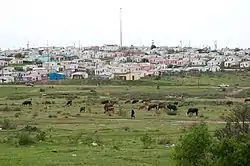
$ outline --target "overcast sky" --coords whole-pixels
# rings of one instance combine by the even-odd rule
[[[191,46],[213,45],[214,41],[218,40],[218,47],[250,47],[250,0],[150,0],[58,0],[1,0],[0,5],[0,49],[26,47],[26,44],[29,40],[31,46],[46,46],[47,40],[49,45],[55,45],[60,46],[71,45],[75,42],[77,47],[79,39],[82,46],[91,45],[114,44],[119,44],[119,8],[122,8],[123,20],[123,45],[150,45],[153,39],[157,46],[177,46],[182,39],[183,45],[187,45],[191,40]]]

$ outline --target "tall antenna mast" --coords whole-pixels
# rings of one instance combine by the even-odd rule
[[[122,8],[120,8],[120,47],[122,47]]]
[[[214,43],[214,49],[217,50],[217,39]]]

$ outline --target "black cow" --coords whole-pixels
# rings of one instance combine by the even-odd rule
[[[27,100],[23,102],[22,105],[32,105],[32,102]]]
[[[191,114],[195,113],[197,117],[198,115],[198,108],[189,108],[186,114],[187,115],[191,113],[193,113]]]
[[[132,102],[130,100],[126,100],[125,103],[126,104]]]
[[[71,105],[72,107],[72,100],[69,100],[66,105],[67,106]]]
[[[172,104],[168,104],[167,107],[169,110],[177,111],[177,106]]]
[[[106,104],[110,102],[109,100],[105,100],[100,103],[102,104]]]
[[[132,100],[132,102],[130,103],[134,104],[139,102],[139,100]]]
[[[178,102],[175,102],[172,104],[177,105],[178,105]]]
[[[85,107],[81,107],[80,109],[80,113],[83,112],[87,111],[86,110],[86,108]]]
[[[132,108],[131,113],[131,119],[134,118],[135,118],[135,112]]]

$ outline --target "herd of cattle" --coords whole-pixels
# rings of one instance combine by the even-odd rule
[[[140,105],[138,109],[140,110],[143,109],[147,109],[145,110],[149,111],[153,109],[157,110],[164,109],[169,109],[171,111],[177,111],[180,106],[178,102],[168,103],[169,104],[161,102],[159,103],[151,103],[151,100],[128,100],[123,103],[125,104],[131,104],[142,103],[142,105]],[[110,112],[110,111],[114,113],[115,107],[114,109],[114,105],[118,103],[117,101],[107,100],[105,100],[100,103],[104,105],[104,113]],[[197,117],[198,115],[198,108],[189,108],[186,114],[195,113]]]
[[[131,104],[133,105],[137,103],[141,103],[141,104],[138,109],[140,110],[145,109],[148,111],[152,110],[153,109],[157,110],[164,109],[168,109],[171,111],[177,111],[180,106],[178,102],[166,103],[162,102],[156,103],[151,103],[151,101],[150,99],[146,100],[138,100],[134,99],[132,100],[128,100],[123,103],[126,104]],[[103,105],[104,113],[110,113],[110,112],[114,113],[115,109],[115,104],[119,104],[118,103],[117,101],[107,100],[105,100],[100,103]],[[190,114],[190,113],[194,114],[194,112],[197,117],[198,115],[198,108],[192,107],[187,110],[186,115]],[[22,103],[23,106],[28,105],[32,105],[32,101],[31,100],[27,100]],[[73,102],[74,101],[71,100],[67,101],[66,106],[71,106]],[[233,105],[233,101],[227,101],[225,104],[230,106],[232,103]],[[85,107],[81,107],[80,109],[80,113],[86,111]],[[42,104],[53,104],[53,102],[47,101],[46,101]],[[244,102],[249,102],[250,100],[250,99],[246,98],[248,99],[244,99]]]
[[[180,106],[178,102],[175,102],[167,104],[162,102],[158,103],[151,103],[151,100],[128,100],[123,103],[125,104],[131,104],[142,103],[142,105],[140,105],[138,109],[140,110],[145,109],[148,111],[152,110],[153,109],[157,110],[164,109],[168,109],[171,111],[177,111]],[[118,103],[117,101],[107,100],[105,100],[100,103],[103,104],[104,113],[110,113],[110,112],[114,113],[115,111],[115,104],[119,104]],[[195,113],[197,117],[198,115],[198,108],[189,108],[186,114]],[[32,101],[31,100],[27,100],[22,103],[23,106],[29,105],[32,105]],[[73,102],[74,101],[71,100],[67,101],[66,106],[71,106]],[[80,109],[80,113],[86,111],[85,107],[81,107]],[[52,104],[52,102],[48,101],[46,101],[42,104]]]

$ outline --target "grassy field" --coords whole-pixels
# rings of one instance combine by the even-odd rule
[[[40,166],[73,165],[104,166],[108,165],[113,166],[131,166],[129,165],[146,166],[174,166],[175,162],[172,158],[174,147],[164,147],[168,143],[178,144],[178,138],[187,131],[196,122],[203,121],[207,121],[211,133],[225,124],[219,123],[222,116],[228,114],[232,106],[225,105],[226,97],[233,94],[244,93],[239,91],[240,87],[234,87],[230,88],[225,92],[217,88],[213,85],[193,86],[160,86],[158,89],[155,85],[143,86],[113,86],[103,85],[99,86],[67,85],[38,85],[34,87],[14,86],[5,85],[0,87],[0,124],[7,124],[6,119],[8,119],[8,124],[14,129],[0,131],[0,165],[3,166]],[[143,103],[131,104],[124,104],[125,100],[133,98],[142,99],[153,99],[152,103],[157,103],[161,101],[168,102],[178,101],[180,106],[175,116],[168,115],[166,110],[154,111],[139,110],[138,107]],[[20,135],[18,136],[27,125],[38,128],[40,131],[35,131],[29,132],[30,139],[35,140],[39,136],[41,137],[41,130],[46,134],[44,141],[38,141],[28,146],[18,146],[17,142],[20,141]],[[103,106],[100,102],[106,99],[120,100],[115,107],[115,113],[110,116],[103,113]],[[189,106],[190,100],[193,106],[199,108],[200,116],[187,117],[185,114]],[[32,98],[33,106],[21,106],[22,102]],[[136,119],[129,119],[131,107],[136,111]],[[68,99],[73,99],[73,105],[68,107],[64,107]],[[85,113],[78,112],[83,105],[87,108]],[[47,100],[53,103],[48,105],[41,104]],[[92,145],[93,141],[97,143],[97,147]],[[179,98],[181,94],[185,97],[183,99]],[[143,141],[143,139],[149,139],[149,141]],[[144,145],[149,142],[151,145]]]

